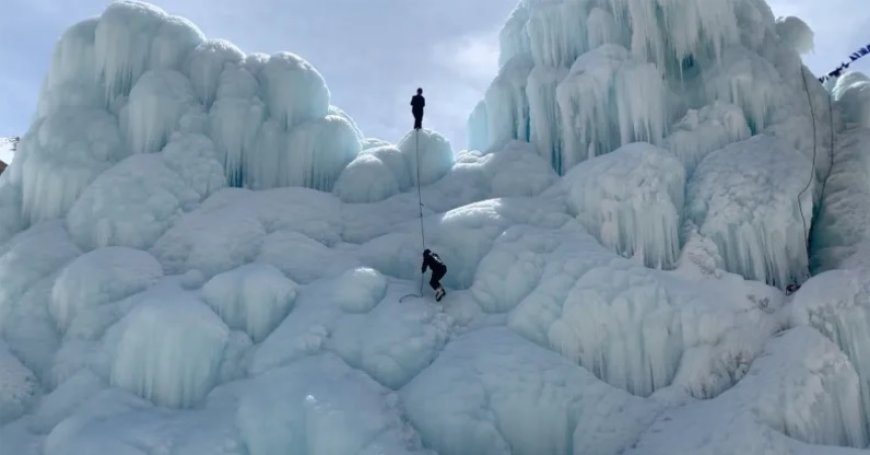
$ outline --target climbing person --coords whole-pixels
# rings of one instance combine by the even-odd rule
[[[421,273],[425,273],[428,268],[432,270],[432,275],[429,283],[435,292],[436,301],[439,301],[447,294],[440,282],[441,279],[445,276],[447,269],[446,267],[437,254],[428,249],[423,252],[423,261]]]
[[[412,97],[410,105],[412,106],[412,113],[415,119],[414,128],[416,130],[422,129],[422,123],[424,112],[425,103],[425,99],[422,95],[423,91],[422,88],[418,88],[416,95]]]

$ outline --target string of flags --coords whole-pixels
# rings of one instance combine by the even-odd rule
[[[838,68],[831,72],[819,78],[819,82],[823,83],[828,80],[837,78],[841,76],[845,70],[849,68],[850,65],[859,59],[870,54],[870,43],[868,45],[860,49],[856,52],[850,55],[850,61],[841,64]]]

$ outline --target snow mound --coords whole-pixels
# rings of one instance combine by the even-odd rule
[[[217,95],[221,82],[222,74],[227,66],[239,65],[245,57],[244,53],[231,43],[224,40],[206,40],[192,50],[190,54],[188,72],[194,90],[200,102],[207,107],[211,107]]]
[[[726,147],[709,155],[698,167],[688,186],[687,216],[699,229],[700,234],[713,240],[719,248],[726,270],[782,288],[790,284],[803,282],[808,277],[807,240],[814,211],[815,179],[808,161],[785,142],[770,136],[762,135]]]
[[[583,366],[607,383],[645,397],[676,382],[697,397],[715,396],[733,385],[741,376],[741,359],[753,358],[777,327],[767,320],[767,312],[776,310],[777,300],[765,286],[750,287],[734,275],[714,280],[675,276],[667,272],[650,270],[616,258],[577,225],[566,225],[557,231],[537,228],[517,227],[506,232],[488,257],[482,263],[472,290],[484,310],[509,310],[508,326],[533,342],[556,351]],[[704,362],[692,362],[697,347]],[[734,289],[741,289],[749,295],[735,294]]]
[[[411,299],[400,303],[400,298],[412,291],[406,286],[388,287],[386,294],[379,304],[366,313],[349,313],[341,306],[340,297],[348,276],[354,276],[354,271],[340,277],[318,281],[305,288],[299,295],[294,310],[256,351],[253,355],[249,371],[254,374],[259,374],[309,356],[326,351],[336,354],[351,366],[362,370],[385,386],[394,389],[400,388],[422,371],[437,357],[447,340],[452,324],[452,318],[438,311],[422,299]]]
[[[832,271],[818,275],[806,283],[795,297],[791,313],[792,324],[813,327],[838,346],[851,363],[860,379],[860,398],[853,398],[853,401],[860,401],[861,411],[862,437],[866,439],[870,433],[870,388],[867,381],[870,376],[870,365],[862,353],[864,344],[870,341],[864,328],[870,317],[870,285],[862,269]]]
[[[106,335],[107,345],[111,350],[111,384],[150,400],[159,405],[169,407],[190,407],[202,400],[217,383],[225,349],[228,343],[229,331],[222,321],[204,304],[195,298],[183,294],[171,293],[167,295],[154,295],[146,302],[141,303]]]
[[[348,257],[301,233],[290,231],[278,231],[266,236],[263,240],[256,258],[256,262],[273,265],[297,283],[308,284],[320,279],[334,277],[349,269],[352,269],[360,265],[354,258]]]
[[[390,168],[383,161],[373,154],[367,153],[360,155],[345,168],[335,184],[334,193],[345,203],[366,203],[377,202],[399,193],[400,188],[396,177]]]
[[[328,113],[329,103],[329,92],[321,75],[307,62],[299,56],[289,53],[280,53],[269,59],[262,70],[260,75],[265,93],[265,100],[272,117],[287,129],[307,121],[325,117]]]
[[[114,2],[100,18],[79,23],[62,37],[41,95],[36,128],[32,128],[23,141],[24,156],[32,165],[21,167],[25,216],[31,222],[64,215],[87,185],[111,163],[134,153],[158,153],[175,133],[205,134],[215,143],[213,152],[222,167],[228,185],[262,189],[299,185],[329,191],[345,166],[359,154],[362,133],[343,111],[329,104],[330,93],[321,75],[305,59],[290,53],[248,56],[226,41],[207,40],[193,24],[147,4],[131,1]],[[63,153],[54,150],[60,146],[44,142],[50,138],[65,146]],[[53,186],[37,183],[48,180]]]
[[[131,156],[100,175],[90,184],[70,210],[66,219],[67,228],[78,243],[87,248],[114,246],[123,246],[135,248],[148,248],[186,211],[190,210],[212,193],[224,187],[225,182],[220,164],[214,159],[214,145],[205,135],[175,135],[161,153]]]
[[[292,309],[297,295],[297,285],[272,266],[261,264],[251,264],[216,276],[203,286],[203,298],[223,320],[229,328],[246,332],[254,342],[260,342],[269,334]]]
[[[441,178],[449,171],[454,159],[454,153],[448,140],[440,134],[427,130],[417,130],[408,134],[400,141],[398,146],[407,164],[410,177],[411,184],[416,185],[418,181],[422,185],[429,185]]]
[[[196,210],[183,216],[164,234],[155,243],[151,251],[161,262],[169,273],[179,273],[191,269],[199,269],[208,278],[218,273],[230,270],[251,261],[257,257],[268,234],[278,232],[297,232],[326,245],[332,245],[340,239],[340,202],[331,195],[301,188],[288,188],[260,192],[238,189],[226,189],[215,194]]]
[[[322,119],[313,120],[300,125],[287,137],[287,151],[286,162],[279,162],[276,176],[277,184],[267,184],[265,188],[277,186],[302,186],[323,191],[331,191],[342,170],[360,153],[360,146],[352,125],[346,119],[336,116],[327,116]],[[267,183],[271,179],[266,178]]]
[[[152,256],[143,251],[120,247],[111,247],[92,251],[77,258],[63,269],[53,286],[50,311],[60,331],[67,331],[73,320],[80,316],[87,318],[89,313],[97,311],[100,306],[117,301],[142,291],[154,285],[163,275],[163,268]]]
[[[571,364],[561,357],[528,342],[504,329],[485,329],[453,342],[431,366],[401,391],[410,422],[419,430],[426,445],[444,454],[480,453],[555,454],[584,453],[592,447],[596,453],[619,453],[628,446],[626,442],[637,437],[654,417],[655,407],[600,382],[584,370]]]
[[[151,153],[161,150],[168,140],[172,132],[178,130],[183,116],[194,115],[199,107],[195,102],[193,88],[187,77],[179,72],[170,70],[154,70],[144,73],[131,90],[128,103],[121,116],[129,147],[133,153]]]
[[[713,104],[698,110],[689,110],[685,116],[674,126],[672,132],[663,142],[663,148],[673,152],[685,167],[688,174],[692,174],[699,163],[710,153],[733,143],[748,139],[751,134],[742,110],[736,106],[717,101]]]
[[[808,444],[840,445],[864,448],[867,443],[866,417],[858,406],[858,377],[844,355],[830,342],[811,329],[797,328],[769,341],[763,356],[755,361],[745,379],[720,397],[664,413],[640,439],[634,448],[625,453],[633,454],[697,453],[708,454],[736,451],[748,453],[770,452],[787,453],[841,453],[832,448],[812,447]],[[809,443],[801,444],[794,439]]]
[[[833,90],[834,98],[844,114],[844,119],[848,122],[864,128],[870,128],[870,80],[864,74],[851,72],[838,79],[836,84]]]
[[[397,397],[362,373],[350,368],[335,356],[326,354],[303,359],[286,367],[273,370],[254,379],[241,397],[236,420],[247,452],[253,455],[265,455],[279,453],[347,454],[352,453],[391,453],[400,454],[425,453],[419,441],[402,417]]]
[[[4,277],[4,283],[0,290],[0,314],[5,316],[5,312],[11,309],[19,303],[19,299],[32,287],[45,277],[54,273],[80,254],[79,249],[71,242],[62,225],[50,222],[40,224],[14,237],[4,245],[0,259],[0,276]]]
[[[375,307],[386,294],[387,281],[380,273],[373,269],[367,268],[358,268],[344,273],[339,281],[340,285],[336,290],[335,299],[343,310],[350,313],[365,313]]]
[[[121,144],[121,138],[116,118],[103,110],[93,109],[67,109],[58,111],[37,121],[22,141],[22,151],[17,162],[21,169],[20,176],[23,218],[31,223],[63,216],[89,184],[113,161],[127,155]]]
[[[623,147],[607,155],[587,161],[571,170],[562,181],[568,195],[568,202],[571,212],[604,245],[625,257],[636,257],[648,267],[659,268],[672,268],[680,252],[679,229],[683,204],[685,181],[685,171],[680,163],[667,151],[645,143],[634,143]]]

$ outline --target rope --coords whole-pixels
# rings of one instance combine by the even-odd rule
[[[416,182],[418,198],[418,202],[420,226],[421,242],[422,247],[421,251],[425,250],[426,244],[423,207],[420,173],[419,135],[419,129],[415,129],[415,147],[416,169]],[[409,294],[400,298],[399,301],[402,302],[409,297],[414,297],[423,298],[423,293],[425,280],[425,276],[421,273],[420,281],[419,294]]]
[[[800,69],[804,89],[806,93],[812,121],[813,139],[813,156],[812,165],[808,182],[802,191],[798,194],[798,205],[803,224],[807,252],[809,255],[810,249],[810,233],[807,224],[801,201],[803,196],[810,187],[815,177],[815,167],[818,148],[818,136],[814,106],[805,72],[802,65]],[[828,94],[830,138],[829,160],[830,159],[829,167],[822,182],[820,193],[821,201],[820,205],[824,202],[824,198],[827,182],[831,176],[834,162],[834,153],[836,144],[835,131],[833,117],[834,116],[832,99],[830,94]]]
[[[421,187],[420,172],[419,136],[419,128],[415,132],[415,143],[416,165],[416,178],[418,198],[421,239],[421,243],[422,247],[420,251],[426,250],[426,243],[424,225],[423,207]],[[424,277],[421,273],[420,286],[420,294],[422,297],[424,286]]]
[[[806,93],[811,115],[813,136],[813,155],[809,178],[805,187],[799,194],[797,200],[805,236],[805,240],[807,244],[807,251],[809,251],[809,232],[806,219],[802,205],[802,199],[807,190],[810,188],[815,177],[815,166],[818,146],[817,139],[817,132],[814,106],[804,70],[801,64],[800,71],[804,89]]]

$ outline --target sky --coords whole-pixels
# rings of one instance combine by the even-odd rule
[[[397,142],[412,125],[408,103],[416,87],[423,86],[427,100],[426,127],[445,133],[457,149],[465,145],[465,121],[497,71],[498,32],[518,0],[151,0],[167,12],[186,17],[198,25],[208,37],[228,39],[247,53],[291,51],[311,62],[323,75],[332,94],[332,102],[349,113],[367,135]],[[110,0],[4,0],[4,10],[16,12],[0,19],[0,136],[23,134],[29,126],[40,85],[49,65],[53,46],[65,29],[80,20],[99,15]],[[804,19],[816,33],[816,50],[804,59],[817,75],[832,70],[854,50],[870,42],[870,11],[863,0],[770,0],[776,15],[795,15]],[[870,72],[870,57],[857,68]]]

